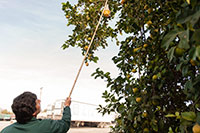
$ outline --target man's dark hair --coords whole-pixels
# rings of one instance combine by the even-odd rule
[[[29,92],[25,92],[15,98],[13,101],[13,102],[12,106],[11,106],[16,118],[17,122],[21,124],[24,124],[31,120],[33,116],[33,114],[36,110],[36,102],[37,96],[33,93]]]

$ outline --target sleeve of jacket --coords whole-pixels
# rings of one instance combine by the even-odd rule
[[[65,133],[69,130],[71,121],[71,112],[70,107],[65,107],[63,113],[62,119],[60,120],[51,120],[50,123],[50,129],[52,133]]]

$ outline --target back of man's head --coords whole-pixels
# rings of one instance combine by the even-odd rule
[[[31,120],[33,116],[33,114],[36,110],[36,102],[37,96],[34,94],[30,92],[25,92],[15,98],[13,101],[13,102],[12,106],[11,106],[14,113],[16,117],[17,122],[21,124],[24,124]]]

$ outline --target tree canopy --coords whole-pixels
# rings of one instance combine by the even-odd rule
[[[118,54],[111,59],[120,71],[118,77],[111,77],[109,72],[105,72],[99,68],[91,75],[96,78],[100,77],[106,80],[109,91],[105,91],[102,96],[108,104],[105,106],[99,105],[99,112],[106,113],[117,112],[118,116],[115,120],[116,124],[112,128],[112,132],[126,132],[130,133],[153,132],[158,132],[162,133],[169,132],[193,132],[199,129],[198,124],[200,124],[200,43],[200,0],[109,0],[108,5],[110,10],[110,14],[103,17],[91,48],[85,62],[97,62],[98,58],[95,53],[100,47],[105,48],[109,45],[107,39],[110,38],[115,40],[116,44],[119,48]],[[78,0],[77,4],[72,5],[69,1],[62,3],[62,8],[68,21],[68,25],[74,25],[73,32],[61,47],[66,50],[69,46],[81,48],[83,56],[86,51],[104,6],[105,0]],[[124,40],[119,40],[119,36],[124,36]],[[111,21],[115,21],[116,25],[112,26]]]

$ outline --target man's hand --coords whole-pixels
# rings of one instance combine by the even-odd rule
[[[71,98],[69,97],[67,98],[66,98],[65,102],[65,106],[70,106],[71,102]]]

